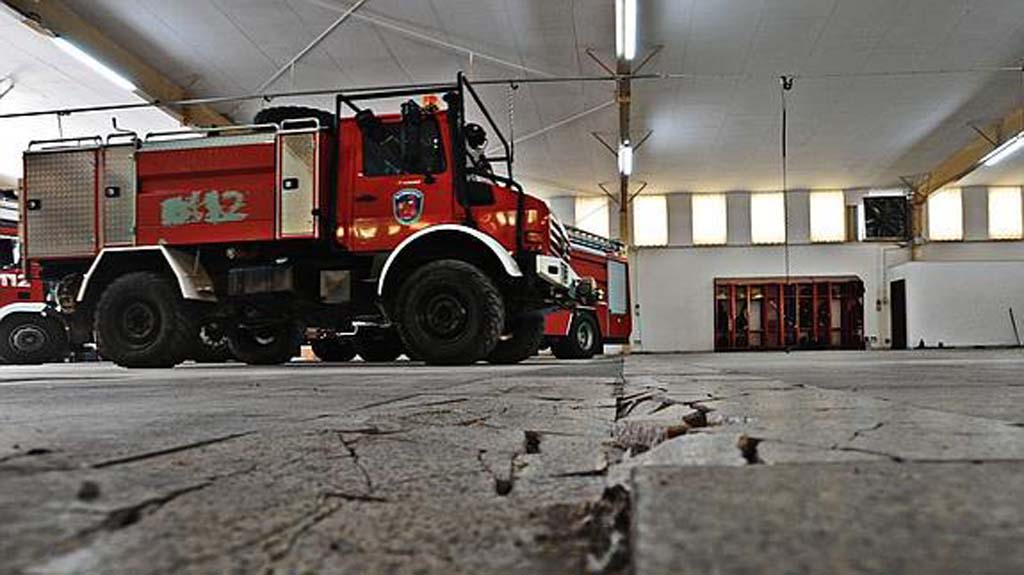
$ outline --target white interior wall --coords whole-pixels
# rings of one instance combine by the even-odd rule
[[[926,262],[914,261],[895,267],[889,272],[889,280],[905,279],[906,283],[907,311],[907,343],[910,348],[922,341],[928,346],[937,346],[1014,345],[1016,341],[1008,310],[1013,309],[1019,329],[1024,327],[1024,289],[1024,266],[1019,262]]]
[[[639,248],[633,263],[635,276],[634,303],[639,304],[634,343],[643,351],[708,351],[714,348],[714,282],[716,278],[743,277],[784,277],[784,248],[780,246],[693,247]],[[792,276],[822,276],[855,275],[864,281],[865,334],[871,346],[887,347],[889,338],[887,297],[883,257],[890,265],[906,251],[890,245],[852,243],[848,244],[797,245],[789,247]]]

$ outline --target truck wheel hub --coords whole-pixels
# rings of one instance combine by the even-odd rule
[[[591,326],[584,322],[577,331],[576,337],[578,346],[582,349],[589,349],[593,342],[594,335]]]
[[[122,326],[124,335],[131,341],[135,343],[143,343],[149,341],[159,329],[159,318],[153,307],[144,302],[133,302],[126,307],[122,317]]]
[[[10,339],[12,347],[22,352],[29,353],[38,351],[44,347],[46,340],[46,334],[39,328],[35,326],[24,326],[14,331],[11,335]]]
[[[421,324],[432,335],[443,338],[452,338],[457,336],[464,330],[469,314],[468,310],[462,301],[450,294],[438,294],[428,300],[427,304],[424,308],[425,312],[421,317]]]

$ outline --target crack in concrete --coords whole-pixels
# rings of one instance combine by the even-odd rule
[[[185,451],[204,447],[244,437],[256,433],[255,431],[245,431],[247,432],[235,433],[176,446],[103,461],[91,465],[92,468],[99,469],[137,462],[160,457]]]
[[[854,431],[848,440],[848,442],[852,442],[863,435],[872,431],[882,428],[885,424],[884,422],[878,422],[872,426],[865,428],[858,429]]]
[[[145,516],[156,512],[166,505],[182,496],[199,491],[208,487],[214,483],[215,479],[205,481],[180,488],[161,495],[147,498],[139,502],[109,510],[103,512],[104,518],[97,524],[77,532],[68,541],[79,541],[87,539],[96,533],[117,531],[139,523]]]
[[[337,433],[337,437],[348,452],[353,463],[360,472],[363,478],[366,489],[369,494],[375,493],[375,487],[368,471],[363,464],[357,451],[355,446],[359,438],[348,440],[345,438],[344,433]]]

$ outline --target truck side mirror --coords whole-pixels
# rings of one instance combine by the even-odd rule
[[[465,199],[468,207],[489,206],[495,203],[493,188],[490,184],[480,181],[470,180],[466,182],[465,191]]]

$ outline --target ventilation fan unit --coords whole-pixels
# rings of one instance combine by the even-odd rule
[[[878,196],[863,198],[865,230],[865,239],[869,241],[904,241],[910,238],[909,203],[905,196]]]

